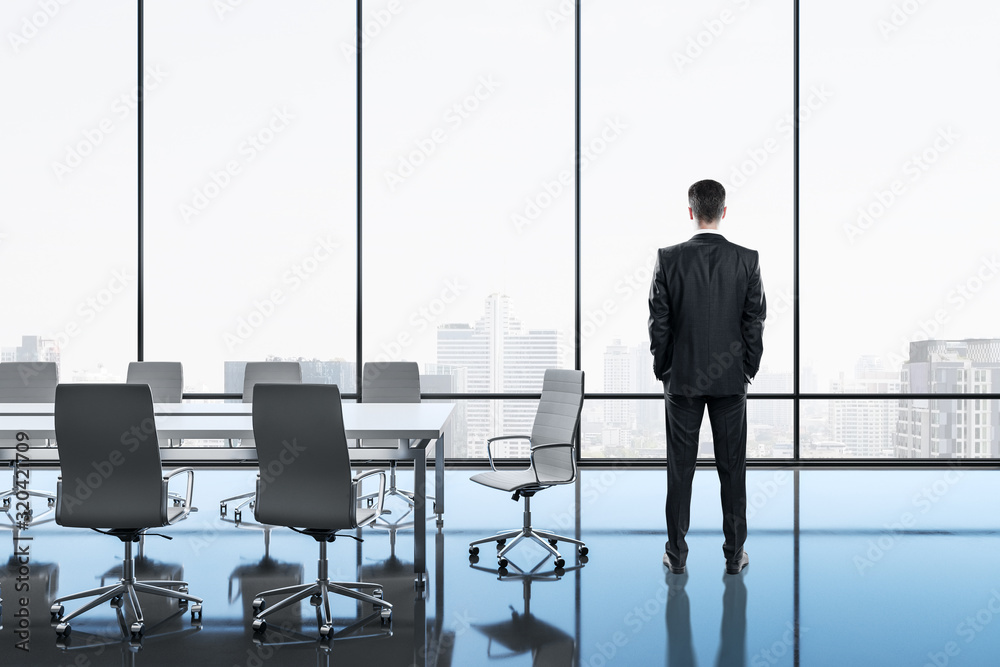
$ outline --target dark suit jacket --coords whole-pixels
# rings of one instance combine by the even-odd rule
[[[685,243],[659,249],[649,296],[649,322],[650,348],[654,358],[654,375],[665,383],[665,392],[673,394],[719,396],[743,393],[758,370],[763,350],[762,335],[766,306],[760,274],[758,252],[732,243],[719,234],[701,232]]]

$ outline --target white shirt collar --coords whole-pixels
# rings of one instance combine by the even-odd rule
[[[695,234],[721,234],[720,230],[716,229],[708,228],[700,229],[696,230]]]

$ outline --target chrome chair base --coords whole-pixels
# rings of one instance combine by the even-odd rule
[[[334,633],[329,594],[341,595],[372,604],[374,613],[379,612],[383,624],[391,623],[392,604],[382,599],[382,587],[379,583],[365,582],[348,582],[330,581],[328,577],[327,542],[317,539],[320,544],[320,556],[318,566],[318,577],[314,583],[279,588],[258,593],[252,603],[255,614],[252,623],[252,628],[255,633],[262,634],[267,630],[267,617],[272,614],[308,598],[313,606],[322,608],[322,615],[319,619],[319,633],[322,640],[330,639]],[[267,606],[265,598],[282,594],[287,596],[271,606]],[[371,594],[360,591],[369,590]]]
[[[122,577],[118,583],[59,597],[53,603],[50,609],[51,619],[58,637],[67,637],[71,632],[70,620],[106,602],[110,602],[111,606],[120,609],[127,599],[136,620],[128,627],[132,641],[140,640],[145,630],[145,621],[137,594],[142,593],[177,599],[182,606],[192,601],[191,612],[192,622],[200,622],[202,610],[202,599],[187,593],[187,582],[168,580],[137,581],[135,577],[135,565],[130,541],[125,541],[125,556],[122,568]],[[64,609],[62,603],[68,601],[87,597],[95,597],[91,601],[67,615],[63,615]]]
[[[587,555],[589,551],[584,542],[547,531],[534,529],[531,525],[530,495],[524,495],[525,506],[524,513],[524,523],[521,528],[502,532],[490,537],[477,540],[470,542],[469,548],[470,558],[478,556],[479,549],[476,545],[494,541],[498,543],[498,551],[497,555],[499,567],[504,570],[508,564],[506,554],[524,539],[529,539],[540,545],[553,557],[556,568],[564,568],[565,560],[555,547],[558,542],[566,542],[576,545],[578,555],[582,557]]]

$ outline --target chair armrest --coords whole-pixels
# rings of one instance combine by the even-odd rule
[[[163,476],[164,495],[165,501],[172,500],[175,504],[185,508],[179,520],[185,518],[193,511],[197,509],[192,507],[194,474],[194,469],[190,467],[184,467],[171,471]],[[169,493],[169,480],[180,473],[187,473],[186,490],[184,496],[174,493]]]
[[[530,441],[530,435],[509,435],[507,436],[499,436],[487,439],[486,443],[487,445],[487,449],[488,459],[492,470],[495,471],[497,470],[494,463],[491,448],[491,446],[494,441],[507,440],[521,439]]]
[[[549,443],[532,447],[531,452],[531,469],[535,472],[536,480],[540,484],[552,483],[553,481],[557,481],[562,483],[566,483],[574,481],[576,477],[576,466],[573,457],[574,445],[571,443]],[[567,480],[548,480],[543,481],[539,476],[538,469],[535,463],[535,455],[538,450],[553,448],[564,448],[568,450],[570,465],[573,472],[571,477]]]
[[[352,480],[352,490],[354,497],[354,501],[352,505],[352,513],[361,499],[359,493],[361,490],[361,481],[368,477],[375,475],[379,475],[379,489],[377,495],[377,508],[375,517],[377,518],[381,516],[383,509],[383,505],[385,489],[385,471],[381,470],[370,470],[360,474]]]

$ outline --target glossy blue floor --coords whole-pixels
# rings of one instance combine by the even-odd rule
[[[388,665],[705,665],[995,665],[1000,651],[1000,577],[994,558],[1000,539],[996,509],[1000,489],[993,471],[823,471],[753,470],[748,475],[751,565],[741,575],[725,576],[717,478],[710,468],[696,474],[687,575],[671,575],[663,569],[665,471],[623,468],[583,470],[578,484],[546,490],[533,499],[533,525],[571,536],[578,530],[591,552],[583,565],[568,548],[566,571],[557,575],[539,547],[518,545],[507,577],[497,576],[491,545],[485,545],[478,563],[469,563],[468,541],[521,524],[522,506],[504,494],[469,482],[470,470],[448,470],[444,528],[428,523],[428,581],[424,592],[413,587],[412,530],[365,529],[362,544],[343,537],[330,546],[331,578],[379,581],[395,607],[392,624],[385,627],[367,605],[343,599],[334,603],[338,636],[328,643],[318,641],[314,609],[306,602],[278,613],[261,643],[249,629],[251,599],[261,590],[313,580],[318,550],[312,538],[275,528],[266,544],[264,531],[234,525],[219,517],[218,499],[252,488],[250,471],[198,471],[196,482],[197,515],[163,532],[175,539],[147,537],[138,577],[188,580],[191,593],[205,598],[202,623],[196,624],[171,601],[144,601],[148,630],[140,645],[122,638],[115,610],[106,604],[75,620],[69,640],[61,645],[49,623],[48,607],[55,596],[94,587],[119,576],[123,551],[117,539],[45,522],[19,534],[23,563],[10,562],[0,573],[3,601],[0,665]],[[32,487],[54,489],[54,472],[34,472]],[[402,503],[393,503],[390,518],[405,523]],[[11,555],[16,547],[8,531],[3,548]]]

